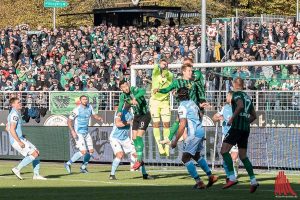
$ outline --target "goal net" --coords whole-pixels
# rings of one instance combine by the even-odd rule
[[[288,70],[294,65],[300,64],[300,61],[261,61],[257,62],[229,63],[208,63],[202,64],[198,63],[194,64],[194,68],[200,69],[205,75],[206,99],[210,103],[211,107],[205,111],[203,122],[206,132],[205,148],[202,153],[206,156],[208,162],[214,167],[220,167],[222,164],[222,157],[220,153],[220,149],[222,142],[222,135],[220,123],[213,123],[212,116],[219,111],[226,101],[226,95],[228,91],[232,89],[232,80],[238,76],[242,77],[245,81],[245,85],[246,91],[253,101],[257,115],[257,119],[251,126],[251,130],[248,147],[248,155],[254,167],[263,169],[274,170],[272,169],[296,170],[300,170],[300,91],[296,84],[300,84],[299,77],[291,75],[278,74],[276,70],[279,67],[281,71]],[[151,124],[144,137],[145,143],[145,162],[152,166],[160,167],[168,169],[172,169],[172,167],[181,166],[181,155],[182,143],[180,143],[176,149],[170,149],[170,157],[160,156],[153,134]],[[153,66],[145,65],[136,65],[131,67],[131,85],[146,88],[147,92],[147,99],[150,100],[151,86],[151,74]],[[176,99],[170,94],[172,115],[171,124],[176,119],[178,103]],[[168,67],[174,74],[175,78],[181,78],[180,64],[172,64]]]

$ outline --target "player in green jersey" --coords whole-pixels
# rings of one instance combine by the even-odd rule
[[[246,93],[242,91],[244,86],[244,82],[242,78],[238,77],[233,81],[233,85],[234,91],[232,95],[232,110],[233,114],[228,123],[231,127],[228,132],[224,139],[221,150],[221,153],[226,164],[228,166],[229,180],[223,188],[226,189],[234,185],[238,182],[234,174],[233,163],[229,152],[232,147],[237,144],[239,153],[239,157],[243,163],[247,171],[250,178],[250,185],[251,183],[250,192],[254,193],[259,185],[256,179],[254,174],[252,165],[247,155],[247,148],[248,140],[250,132],[250,125],[256,118],[256,113],[251,99]]]
[[[173,90],[177,90],[182,87],[187,87],[190,91],[190,99],[194,101],[199,107],[201,109],[205,108],[206,107],[210,105],[205,101],[205,95],[201,92],[199,92],[199,87],[201,86],[202,87],[200,82],[202,82],[202,73],[200,78],[199,74],[197,78],[197,84],[195,84],[196,82],[192,80],[192,65],[188,64],[184,64],[181,68],[183,75],[182,79],[175,79],[168,87],[161,89],[155,89],[154,92],[163,93],[163,94],[171,92]],[[170,142],[178,130],[179,124],[178,118],[173,124],[171,128],[170,129],[170,133],[169,137],[165,140],[161,141],[161,143],[165,144]],[[201,89],[201,91],[205,90]]]
[[[119,85],[123,93],[121,94],[118,109],[118,115],[121,116],[122,114],[122,110],[125,103],[125,102],[131,105],[132,108],[134,112],[134,117],[132,127],[132,137],[136,151],[137,155],[137,161],[133,166],[132,168],[136,170],[140,168],[144,163],[143,162],[143,151],[144,147],[143,136],[151,120],[151,117],[146,100],[144,96],[146,92],[145,89],[134,87],[130,87],[128,83],[124,80],[122,80]]]
[[[152,89],[151,93],[150,104],[150,112],[152,117],[153,125],[153,134],[158,147],[159,153],[163,155],[169,156],[169,145],[167,144],[163,145],[158,142],[161,140],[160,125],[161,120],[163,124],[163,138],[165,139],[169,137],[170,133],[170,120],[171,116],[170,103],[170,96],[168,93],[162,94],[164,93],[154,93]],[[171,83],[173,79],[173,74],[168,69],[168,65],[167,60],[161,59],[159,64],[155,64],[152,73],[152,88],[163,88],[168,87]]]

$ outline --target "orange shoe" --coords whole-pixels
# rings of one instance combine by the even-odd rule
[[[143,161],[139,162],[141,161],[138,161],[136,162],[135,163],[132,167],[132,169],[137,170],[145,163]]]
[[[226,184],[227,185],[223,186],[223,189],[227,189],[233,186],[234,185],[235,185],[239,182],[236,180],[237,181],[233,181],[229,180]]]
[[[193,189],[205,189],[206,187],[204,183],[202,182],[204,181],[201,181],[197,183],[193,186]]]
[[[214,183],[218,181],[218,176],[212,175],[209,177],[209,181],[206,187],[208,188],[212,186]]]

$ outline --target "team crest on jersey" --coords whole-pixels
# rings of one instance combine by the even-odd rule
[[[187,87],[189,89],[191,89],[192,85],[190,84],[188,84]]]
[[[17,116],[13,116],[13,120],[16,121],[20,120],[19,119]]]

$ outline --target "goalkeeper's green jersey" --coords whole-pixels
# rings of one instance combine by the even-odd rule
[[[153,89],[160,89],[168,87],[172,82],[173,80],[173,73],[171,73],[168,69],[162,70],[160,68],[158,64],[155,64],[152,73],[152,89],[151,98],[152,98],[159,101],[169,101],[169,99],[170,95],[167,93],[158,93],[154,94],[153,91]]]

